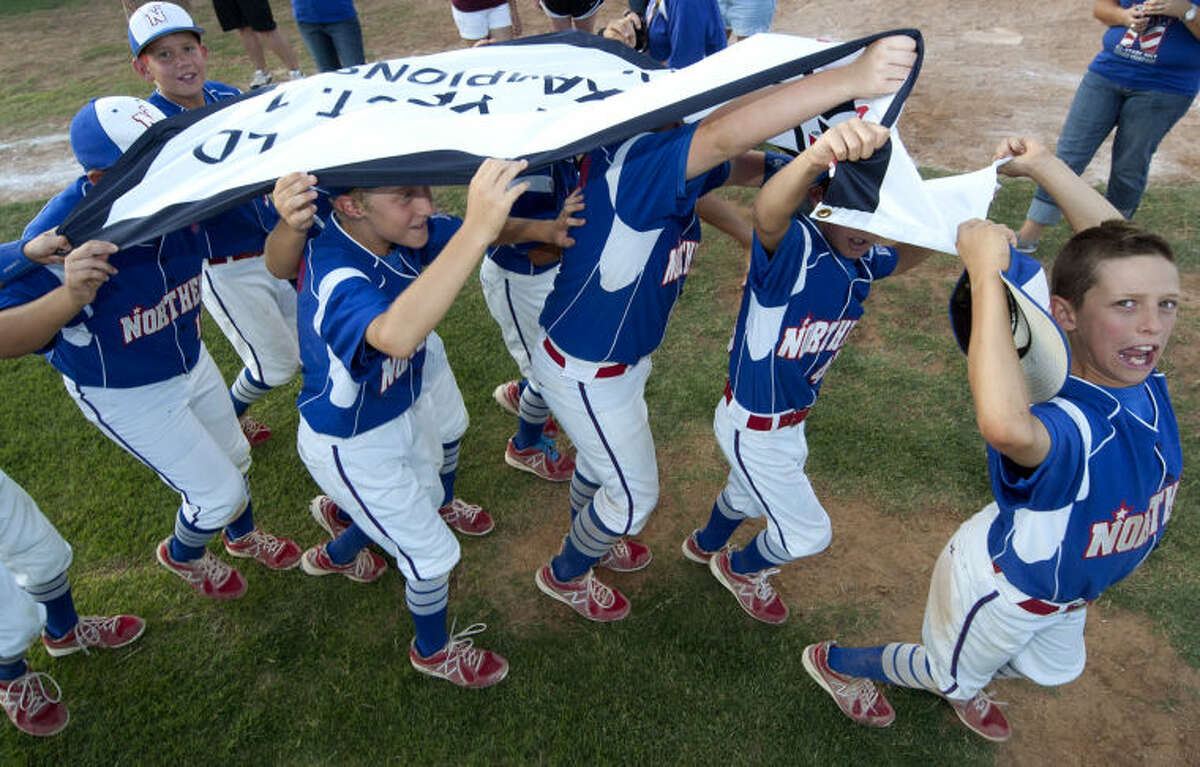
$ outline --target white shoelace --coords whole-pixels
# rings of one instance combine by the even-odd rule
[[[256,527],[242,539],[238,539],[234,542],[239,542],[243,540],[254,543],[259,549],[264,551],[271,555],[275,555],[282,549],[284,545],[281,539]]]
[[[780,572],[780,568],[768,568],[747,577],[754,583],[756,596],[763,601],[768,601],[774,597],[776,592],[768,581],[769,577]]]
[[[60,702],[62,694],[61,689],[54,679],[44,672],[29,672],[10,683],[3,693],[2,701],[4,709],[13,709],[25,711],[35,714],[40,711],[47,705]],[[57,694],[51,696],[46,690],[45,682],[52,684]]]
[[[198,582],[206,578],[212,583],[215,588],[221,588],[231,576],[232,568],[217,558],[210,552],[206,550],[203,556],[193,564],[189,565],[193,570],[188,576],[189,581]]]
[[[108,617],[92,616],[79,616],[78,621],[74,629],[75,635],[75,642],[85,653],[89,654],[88,647],[102,644],[101,632],[106,631],[112,632],[117,629],[120,615]]]
[[[459,667],[465,667],[477,672],[481,665],[484,655],[484,651],[473,648],[473,641],[470,637],[486,630],[487,626],[483,623],[477,623],[469,626],[461,632],[454,633],[455,625],[452,623],[450,639],[448,645],[446,658],[439,667],[447,673],[455,673]]]
[[[589,571],[585,578],[588,597],[605,609],[611,607],[615,600],[614,592],[608,587],[593,577],[593,573]]]
[[[481,506],[468,503],[458,498],[454,498],[451,503],[450,507],[454,516],[461,516],[465,519],[467,523],[472,523],[482,510]]]

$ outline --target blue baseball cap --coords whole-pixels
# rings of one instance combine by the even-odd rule
[[[90,100],[72,119],[69,132],[71,146],[77,160],[85,171],[108,170],[149,126],[166,117],[157,107],[139,98],[120,96],[114,96]]]
[[[184,8],[169,2],[150,2],[141,6],[130,15],[128,26],[128,38],[133,55],[137,57],[148,44],[161,37],[178,32],[192,32],[199,37],[205,31],[196,25],[190,15]]]

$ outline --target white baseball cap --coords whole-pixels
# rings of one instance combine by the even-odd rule
[[[1048,294],[1045,302],[1038,300],[1002,272],[1001,279],[1007,291],[1011,332],[1027,387],[1030,401],[1036,403],[1047,401],[1057,395],[1066,382],[1070,369],[1070,353],[1066,336],[1048,312]],[[969,279],[965,270],[953,290],[950,300],[950,316],[953,333],[961,351],[967,352],[971,329],[971,300]]]
[[[69,132],[71,146],[77,160],[85,171],[108,170],[150,125],[166,117],[156,106],[139,98],[120,96],[91,99],[72,119]]]
[[[184,8],[169,2],[150,2],[141,6],[130,15],[128,26],[128,36],[131,49],[136,58],[148,44],[162,36],[178,32],[192,32],[199,36],[205,31],[196,25],[190,15]]]

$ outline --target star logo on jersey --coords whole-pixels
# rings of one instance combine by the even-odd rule
[[[1117,509],[1112,512],[1113,519],[1118,522],[1123,521],[1131,512],[1135,511],[1132,507],[1128,507],[1122,502]]]

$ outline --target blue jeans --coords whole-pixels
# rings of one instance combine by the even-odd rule
[[[1187,111],[1194,97],[1158,91],[1125,88],[1088,70],[1077,90],[1058,142],[1056,155],[1080,175],[1112,129],[1116,127],[1106,198],[1127,218],[1131,218],[1138,206],[1147,182],[1150,161],[1160,142],[1174,125]],[[1046,191],[1039,186],[1026,216],[1033,221],[1048,225],[1056,224],[1061,213]]]
[[[301,36],[320,72],[331,71],[350,66],[363,64],[365,60],[361,28],[357,17],[343,21],[328,23],[297,22]]]

